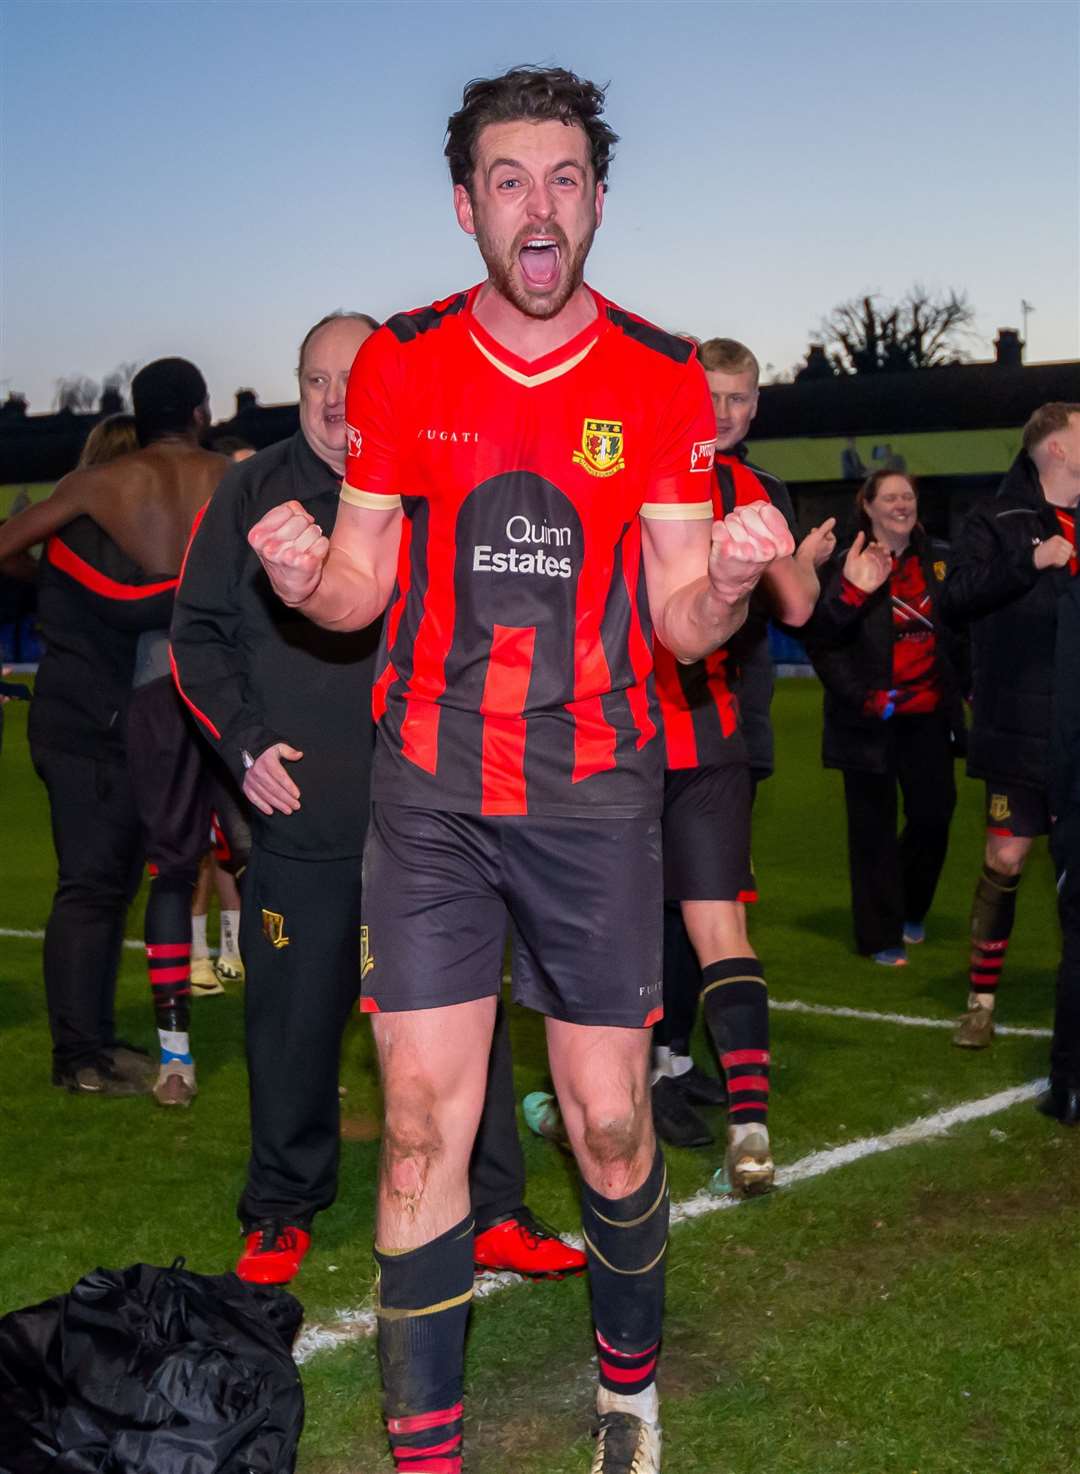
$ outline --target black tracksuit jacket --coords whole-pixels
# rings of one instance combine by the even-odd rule
[[[864,704],[873,691],[890,689],[893,684],[894,620],[888,580],[859,606],[846,605],[842,599],[842,568],[848,549],[844,547],[821,571],[822,590],[815,612],[803,633],[808,653],[825,689],[822,759],[825,767],[858,772],[883,774],[889,771],[887,723],[877,716],[864,715]],[[917,530],[911,544],[918,553],[934,613],[936,674],[942,690],[941,711],[948,716],[956,740],[964,728],[955,673],[963,654],[942,621],[943,580],[947,577],[948,547]]]
[[[957,541],[945,588],[944,614],[952,623],[970,623],[973,667],[973,723],[968,746],[968,773],[978,778],[1045,789],[1048,782],[1056,631],[1059,603],[1072,582],[1068,568],[1036,571],[1033,561],[1034,547],[1061,531],[1054,508],[1045,500],[1034,463],[1021,451],[992,500],[971,512]]]
[[[257,843],[269,851],[296,858],[330,860],[361,854],[368,817],[373,726],[370,697],[379,626],[353,633],[327,631],[278,601],[247,539],[247,532],[268,510],[288,500],[300,501],[329,536],[338,511],[340,476],[318,458],[299,432],[229,470],[196,525],[177,591],[171,637],[176,679],[207,738],[240,782],[245,773],[245,752],[254,760],[270,745],[282,741],[303,752],[303,759],[283,764],[301,791],[301,808],[294,814],[265,816],[251,808],[251,820]]]

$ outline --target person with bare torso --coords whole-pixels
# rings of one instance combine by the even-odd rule
[[[202,758],[171,684],[168,663],[168,627],[174,590],[192,523],[227,467],[225,458],[202,449],[198,440],[210,421],[205,382],[195,366],[181,359],[162,359],[142,369],[131,384],[140,449],[104,465],[80,468],[61,480],[51,495],[0,528],[0,558],[47,539],[42,563],[45,603],[56,610],[46,621],[49,651],[39,676],[30,734],[35,764],[49,791],[60,880],[45,939],[44,966],[54,1045],[53,1082],[84,1094],[141,1094],[152,1086],[161,1104],[188,1104],[196,1088],[187,1037],[189,999],[190,897],[200,852],[206,848],[210,800]],[[156,1073],[138,1050],[113,1047],[112,1003],[124,912],[137,883],[141,862],[140,828],[155,872],[147,916],[147,951],[162,1048],[162,1067]],[[91,764],[85,774],[72,768],[74,756]]]

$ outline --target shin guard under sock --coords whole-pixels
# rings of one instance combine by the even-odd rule
[[[378,1349],[384,1392],[384,1411],[397,1474],[462,1474],[462,1393],[465,1332],[473,1289],[473,1220],[471,1216],[426,1245],[404,1252],[374,1251],[378,1270],[377,1295]]]
[[[767,1122],[768,1115],[770,1066],[768,992],[761,964],[754,956],[713,962],[703,969],[702,999],[706,1022],[720,1058],[727,1084],[729,1125]]]
[[[972,947],[970,969],[970,988],[973,993],[995,993],[998,986],[1015,918],[1016,898],[1021,876],[1006,874],[984,864],[976,887],[971,916]]]
[[[583,1229],[588,1262],[594,1325],[598,1348],[600,1385],[623,1396],[634,1396],[654,1382],[661,1336],[664,1298],[664,1274],[669,1218],[669,1196],[665,1161],[658,1147],[649,1176],[641,1187],[623,1199],[607,1199],[583,1182]]]

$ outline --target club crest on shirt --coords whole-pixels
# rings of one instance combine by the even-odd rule
[[[1007,794],[993,793],[990,798],[989,811],[990,818],[998,822],[1003,821],[1011,817],[1011,813]]]
[[[360,935],[360,975],[362,979],[368,976],[374,968],[375,962],[370,950],[369,929],[367,925],[362,925]]]
[[[348,455],[355,457],[360,456],[362,449],[362,435],[360,431],[346,422],[347,446]]]
[[[285,933],[285,923],[283,914],[262,908],[262,926],[265,937],[275,949],[281,949],[290,945],[290,938]]]
[[[932,566],[934,575],[937,581],[944,582],[946,575],[946,566],[944,560],[936,560]]]
[[[608,477],[625,468],[623,456],[624,443],[622,422],[606,420],[586,419],[583,426],[581,448],[573,453],[572,460],[590,474],[599,477]]]
[[[715,461],[716,439],[695,442],[691,449],[690,472],[711,471]]]

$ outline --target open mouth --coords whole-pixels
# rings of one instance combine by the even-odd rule
[[[518,258],[522,273],[528,286],[538,290],[549,288],[558,280],[561,255],[560,248],[555,239],[549,236],[539,235],[526,240],[519,251]]]

